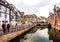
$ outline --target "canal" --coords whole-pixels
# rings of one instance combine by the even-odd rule
[[[23,39],[20,40],[20,42],[54,42],[51,40],[49,40],[48,29],[46,28],[42,30],[38,29],[35,33],[30,33],[26,34],[24,38],[27,38],[25,40]]]
[[[49,40],[48,28],[41,29],[40,27],[34,27],[35,29],[32,30],[31,31],[28,31],[28,33],[26,32],[25,33],[8,42],[53,42],[53,40]],[[34,32],[33,30],[35,30]],[[36,29],[36,28],[38,28]],[[32,31],[32,32],[31,32]]]

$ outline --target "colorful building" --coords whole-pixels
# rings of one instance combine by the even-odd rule
[[[51,27],[58,29],[56,30],[60,30],[60,8],[55,5],[53,10],[54,12],[55,13],[50,13],[50,16],[48,18],[48,23],[49,23],[53,26]]]
[[[25,21],[37,22],[37,16],[34,14],[30,15],[24,15]]]

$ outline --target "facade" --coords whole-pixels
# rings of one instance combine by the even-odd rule
[[[20,12],[21,18],[25,17],[24,16],[24,12]]]
[[[25,23],[24,18],[24,12],[20,12],[20,17],[21,15],[20,20],[20,24],[24,24]]]
[[[37,22],[47,22],[47,18],[42,16],[39,16],[39,21]]]
[[[37,16],[33,14],[31,15],[24,15],[25,21],[37,22]]]
[[[56,30],[60,30],[60,8],[56,6],[54,6],[54,10],[53,8],[54,13],[50,13],[50,16],[48,18],[48,23],[49,23],[53,26],[51,27],[58,29]]]

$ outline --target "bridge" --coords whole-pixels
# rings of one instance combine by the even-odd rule
[[[43,28],[46,27],[47,27],[48,23],[49,22],[37,22],[38,25]]]

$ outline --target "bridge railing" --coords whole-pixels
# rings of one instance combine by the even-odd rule
[[[29,25],[22,24],[24,25],[19,25],[18,27],[18,25],[14,27],[10,27],[9,31],[8,33],[6,28],[6,33],[3,33],[3,29],[0,29],[0,35],[1,35],[13,32],[24,29],[31,27],[36,24],[30,24],[32,25],[27,24]]]

